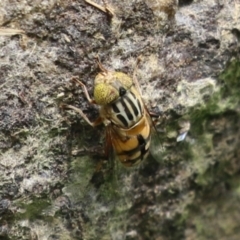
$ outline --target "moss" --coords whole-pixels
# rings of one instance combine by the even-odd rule
[[[194,239],[225,239],[229,237],[232,239],[239,234],[237,221],[239,221],[237,216],[234,213],[237,207],[239,177],[236,175],[240,168],[240,166],[236,161],[238,151],[235,147],[239,146],[239,141],[233,138],[238,138],[239,130],[239,115],[235,110],[239,105],[240,96],[239,91],[239,65],[239,61],[233,60],[228,66],[221,76],[223,86],[219,92],[215,94],[203,108],[193,111],[192,115],[193,123],[193,130],[196,135],[200,134],[198,147],[195,147],[195,154],[193,158],[196,165],[194,168],[196,174],[194,180],[195,186],[196,200],[192,202],[189,213],[189,218],[187,221],[189,224],[194,226],[195,230],[189,228],[189,232],[195,236]],[[229,145],[224,140],[228,135],[231,140]],[[231,128],[235,128],[234,134],[232,131]],[[204,145],[209,146],[207,149]]]
[[[233,103],[237,101],[238,104],[239,102],[240,83],[239,78],[240,80],[240,63],[239,59],[234,59],[228,63],[228,66],[227,66],[225,71],[221,74],[220,78],[223,82],[224,84],[222,89],[221,92],[223,96],[224,97],[229,99]]]
[[[43,211],[47,209],[51,204],[47,199],[41,198],[32,198],[32,199],[24,204],[23,202],[18,202],[20,203],[16,204],[19,208],[23,210],[23,213],[18,213],[16,217],[19,220],[28,220],[32,221],[36,219],[43,219],[48,222],[49,220],[50,222],[51,218],[43,216]]]

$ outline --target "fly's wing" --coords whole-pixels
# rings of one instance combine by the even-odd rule
[[[182,147],[187,145],[185,140],[187,136],[188,132],[190,128],[190,123],[188,120],[180,119],[174,119],[163,117],[161,121],[157,122],[153,120],[151,120],[152,124],[152,140],[150,148],[151,155],[159,162],[162,162],[167,159],[171,159],[171,155],[175,153],[176,152],[178,148],[184,148]],[[155,116],[150,113],[149,116]]]
[[[161,115],[153,112],[151,112],[149,111],[145,104],[144,103],[145,110],[148,116],[147,115],[151,128],[151,136],[150,153],[151,155],[156,161],[161,162],[162,162],[163,156],[165,152],[165,149],[163,145],[163,136],[157,128],[156,125],[160,116]]]
[[[118,141],[122,141],[122,139],[118,132],[114,128],[111,123],[106,128],[106,133],[105,148],[105,152],[108,157],[108,159],[110,162],[114,162],[119,161],[115,153],[114,147],[114,143],[118,145]],[[116,145],[115,146],[116,148]]]
[[[150,153],[151,155],[156,161],[161,162],[162,162],[165,154],[166,154],[164,145],[163,144],[164,140],[161,138],[161,134],[157,131],[157,129],[156,126],[152,127],[151,140],[150,149]]]
[[[112,143],[113,131],[110,123],[106,128],[105,141],[105,153],[108,158],[113,158],[114,156],[114,151]]]
[[[119,162],[116,156],[113,145],[113,139],[117,136],[113,129],[111,124],[110,124],[106,127],[105,142],[105,153],[107,157],[107,171],[105,175],[105,181],[104,188],[106,189],[108,197],[110,198],[112,203],[114,203],[114,210],[115,208],[115,203],[117,200],[119,191],[119,187],[120,183],[119,184],[118,178]]]

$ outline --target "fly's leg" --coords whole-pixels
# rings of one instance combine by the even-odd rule
[[[76,112],[91,126],[94,127],[100,125],[103,121],[101,117],[100,116],[93,122],[91,122],[87,116],[83,113],[81,109],[71,105],[65,104],[61,104],[61,106],[62,108],[74,110]]]
[[[98,55],[95,57],[95,58],[99,68],[103,73],[107,73],[108,71],[102,64]]]
[[[142,92],[138,81],[136,76],[136,72],[139,64],[141,60],[141,56],[140,55],[137,59],[134,69],[133,74],[133,82],[138,92],[139,92],[141,96],[142,98]]]
[[[93,122],[91,122],[87,116],[83,113],[81,109],[71,105],[65,104],[61,104],[61,106],[62,108],[74,110],[76,112],[91,126],[94,127],[100,125],[103,121],[101,117],[100,116]],[[78,84],[82,87],[84,94],[90,104],[95,104],[95,102],[94,100],[90,98],[88,91],[85,85],[80,81],[76,78],[74,76],[71,80]]]
[[[104,158],[102,159],[106,158],[106,155],[103,150],[103,147],[99,145],[100,146],[89,147],[85,147],[85,146],[79,149],[74,150],[70,153],[74,156],[76,156],[89,155],[95,157]]]
[[[90,104],[95,104],[95,101],[94,100],[90,98],[88,91],[85,85],[86,84],[84,84],[75,77],[74,77],[70,80],[73,81],[81,86],[83,90],[85,96]]]
[[[103,5],[105,6],[102,6],[90,0],[85,0],[85,2],[101,11],[107,14],[111,17],[113,17],[115,15],[114,12],[109,5],[108,5],[106,0],[101,0],[103,1]]]

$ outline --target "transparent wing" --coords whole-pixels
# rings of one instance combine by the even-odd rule
[[[156,127],[152,127],[151,141],[150,148],[150,153],[155,160],[159,162],[162,162],[163,158],[164,154],[165,156],[166,151],[165,147],[163,145],[164,140],[161,136],[161,134],[157,131]]]

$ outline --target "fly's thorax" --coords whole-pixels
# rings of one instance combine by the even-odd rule
[[[123,95],[130,89],[133,83],[132,78],[131,78],[127,75],[125,73],[119,72],[115,72],[105,71],[107,72],[102,72],[97,75],[95,79],[94,86],[94,96],[95,102],[99,105],[105,105],[109,104],[113,102]]]
[[[140,120],[143,116],[145,112],[144,106],[141,98],[137,91],[134,87],[131,87],[131,89],[127,91],[126,91],[125,95],[124,95],[120,97],[115,101],[107,106],[105,106],[107,114],[107,115],[110,119],[111,122],[115,125],[120,128],[128,129],[130,128],[140,121]]]

